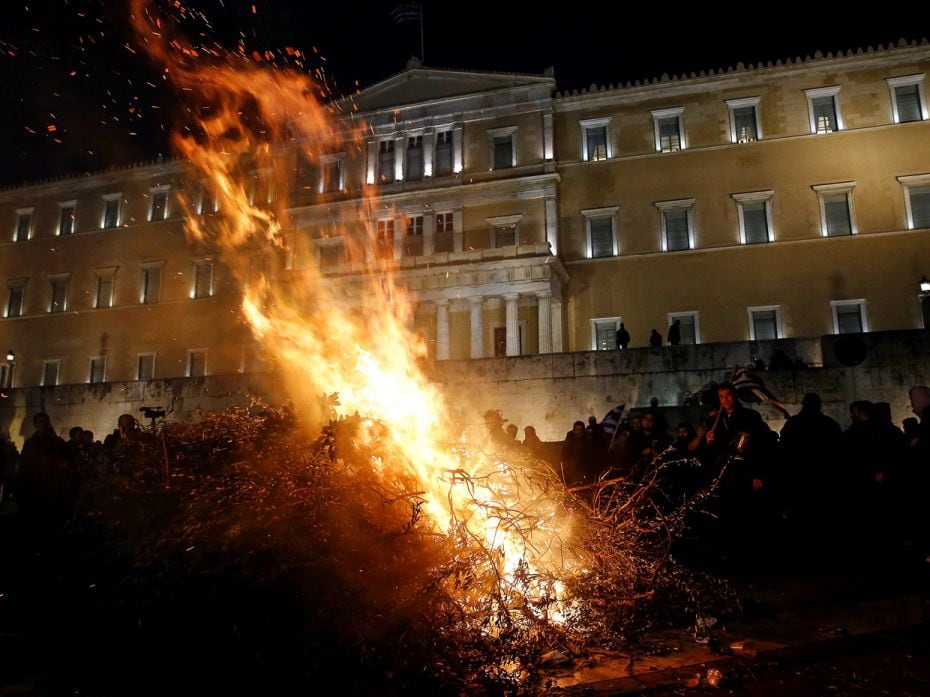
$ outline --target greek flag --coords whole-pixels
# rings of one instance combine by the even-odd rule
[[[419,4],[402,4],[394,8],[390,13],[391,18],[394,23],[398,24],[409,21],[421,21],[421,9]]]
[[[766,388],[761,378],[745,369],[740,369],[732,381],[734,387],[738,398],[744,401],[753,402],[775,401],[774,395]]]
[[[600,424],[603,428],[605,435],[612,438],[616,431],[625,408],[625,404],[622,404],[609,411]]]

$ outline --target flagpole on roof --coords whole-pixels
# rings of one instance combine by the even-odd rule
[[[420,11],[419,16],[420,14],[421,54],[421,64],[425,66],[425,53],[424,30],[423,5],[422,0],[421,0],[419,4]]]

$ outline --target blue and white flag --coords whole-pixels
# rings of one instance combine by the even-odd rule
[[[609,411],[600,424],[603,428],[605,435],[609,437],[612,437],[617,429],[626,405],[622,404]]]

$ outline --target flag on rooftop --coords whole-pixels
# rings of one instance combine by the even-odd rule
[[[602,421],[601,424],[606,435],[612,437],[615,432],[616,431],[625,408],[625,404],[622,404],[609,411]]]
[[[391,19],[396,24],[411,21],[421,21],[421,5],[414,3],[398,5],[390,13]]]

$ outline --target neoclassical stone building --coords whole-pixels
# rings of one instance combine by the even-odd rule
[[[930,274],[930,127],[925,76],[930,68],[930,46],[902,45],[675,77],[560,94],[552,73],[534,76],[431,69],[416,64],[337,105],[366,135],[310,167],[294,154],[281,155],[293,184],[288,204],[293,232],[308,238],[329,283],[351,288],[365,271],[345,253],[347,238],[366,230],[375,242],[369,254],[396,266],[398,282],[417,302],[415,322],[436,361],[614,348],[615,329],[623,321],[639,347],[646,344],[650,330],[681,321],[683,343],[757,340],[924,327],[920,279]],[[180,195],[189,200],[194,215],[221,216],[206,185],[186,180],[183,162],[154,163],[0,191],[0,384],[23,386],[138,380],[256,371],[262,362],[238,313],[239,292],[212,250],[192,248],[184,239]],[[255,200],[270,200],[275,195],[256,174]]]

